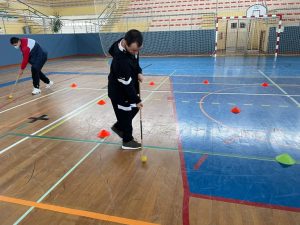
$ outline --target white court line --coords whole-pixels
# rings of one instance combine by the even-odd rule
[[[49,96],[65,90],[69,88],[65,88],[54,92],[40,97],[26,102],[10,108],[2,111],[0,111],[0,115],[1,114],[14,109],[27,104],[38,100]]]
[[[281,94],[269,94],[261,93],[263,94],[253,93],[234,93],[236,92],[228,93],[225,92],[223,93],[218,92],[220,93],[212,93],[215,95],[241,95],[258,96],[272,96],[287,97],[287,95]],[[190,94],[208,94],[212,92],[197,92],[173,91],[173,92],[173,93]],[[167,93],[172,92],[171,90],[142,90],[142,92],[146,92],[161,93]],[[91,90],[98,91],[102,90],[105,91],[108,89],[104,89],[88,88],[75,88],[79,90],[81,89],[85,90],[86,89]],[[300,95],[288,95],[291,96],[296,97],[300,97]]]
[[[61,178],[40,198],[37,201],[37,203],[39,203],[45,199],[49,193],[55,189],[63,180],[79,166],[82,162],[96,150],[98,146],[102,144],[102,143],[99,143],[91,150],[72,168]],[[34,208],[35,207],[32,207],[24,213],[14,224],[15,225],[19,224]],[[168,76],[161,84],[160,86],[158,86],[155,88],[157,89],[165,82],[170,78]],[[144,100],[144,102],[153,94],[152,92],[151,94],[147,96]],[[94,101],[95,101],[95,99],[91,101],[80,107],[83,107]],[[96,99],[103,97],[105,94],[98,97]],[[27,139],[31,137],[27,137],[23,139]],[[103,143],[105,141],[105,139],[103,139]],[[76,111],[80,108],[77,109],[73,111]],[[34,133],[38,133],[39,131],[38,131]],[[45,128],[42,129],[46,129],[46,126]],[[66,116],[65,114],[64,118]],[[52,125],[54,123],[53,121]],[[57,120],[56,122],[58,122]],[[41,131],[43,130],[39,130]],[[33,135],[32,133],[31,135]]]
[[[103,94],[83,105],[74,110],[67,114],[63,116],[51,123],[47,125],[35,132],[29,135],[35,135],[51,126],[56,123],[70,116],[80,110],[84,108],[93,102],[106,95],[106,94],[107,93]],[[0,155],[11,149],[21,143],[30,138],[28,137],[26,137],[5,148],[0,151]]]
[[[233,86],[260,86],[261,84],[261,83],[245,84],[236,84],[222,83],[212,82],[208,84],[211,85],[216,85]],[[175,82],[172,84],[188,85],[206,85],[207,87],[207,84],[205,84],[202,82]],[[300,87],[300,85],[294,84],[277,84],[281,86],[294,87]]]
[[[162,81],[160,85],[157,86],[154,90],[154,91],[148,91],[151,92],[143,101],[143,102],[147,100],[148,98],[152,96],[154,92],[157,92],[157,88],[158,89],[172,76],[173,76],[173,75],[176,71],[175,69],[171,74],[167,75],[167,77]],[[169,92],[171,92],[170,90]]]
[[[263,72],[260,70],[258,70],[259,72],[260,73],[274,85],[283,93],[292,101],[296,104],[297,107],[300,107],[300,103],[292,97],[277,84]]]
[[[70,116],[75,113],[79,110],[83,108],[100,98],[106,95],[107,94],[102,94],[104,95],[99,96],[96,98],[78,108],[60,118],[44,127],[37,131],[29,135],[35,135],[51,126],[56,123]],[[0,155],[4,153],[14,147],[28,139],[29,139],[29,137],[25,137],[19,141],[5,148],[0,151]],[[169,78],[170,77],[166,77],[164,81],[158,86],[155,88],[157,89],[165,83]],[[143,101],[145,101],[150,97],[152,96],[153,92],[151,94],[146,97]],[[174,74],[177,71],[173,71]],[[37,100],[36,98],[35,100]]]
[[[262,94],[256,93],[234,93],[236,92],[228,93],[223,92],[225,93],[217,92],[218,93],[207,92],[190,92],[178,91],[174,91],[174,93],[191,94],[208,94],[212,93],[214,95],[241,95],[258,96],[273,96],[288,97],[287,95],[279,94],[270,94],[260,93]],[[300,95],[288,95],[291,96],[296,97],[300,97]],[[158,92],[171,92],[169,91],[155,91]]]
[[[255,76],[246,76],[248,75],[242,76],[234,76],[230,77],[222,75],[223,76],[219,75],[214,75],[214,78],[258,78]],[[205,79],[203,78],[208,77],[210,76],[196,75],[188,75],[190,74],[183,75],[177,74],[173,76],[176,77],[194,77],[201,78]],[[296,76],[278,76],[275,78],[291,78],[300,79],[299,75],[294,75]],[[156,75],[151,74],[147,74],[147,75],[151,76],[149,75],[158,76],[163,76],[163,74],[154,74]]]
[[[194,67],[193,69],[189,69],[189,71],[204,71],[211,70],[214,68],[197,68],[195,69]],[[154,71],[166,71],[166,69],[162,68],[161,69],[157,68],[148,69],[151,71],[149,72]],[[182,67],[184,68],[178,68],[176,69],[180,71],[181,70],[186,70],[186,68]]]
[[[181,100],[178,102],[187,103],[191,103],[190,101],[185,100]],[[266,104],[262,104],[259,106],[266,107],[271,107],[271,105]],[[211,102],[212,105],[219,105],[222,103],[217,102]],[[246,106],[253,106],[253,104],[251,103],[246,103],[242,105]],[[277,107],[287,108],[290,106],[284,105],[280,105]],[[230,102],[228,103],[223,103],[224,104],[233,105],[237,105],[234,103],[230,103]],[[153,100],[161,101],[164,99],[154,99]],[[201,102],[193,102],[193,103],[198,104]],[[172,102],[175,100],[169,100],[167,101],[172,101]],[[202,103],[204,103],[203,101]]]
[[[71,173],[83,162],[103,143],[99,143],[94,147],[86,154],[82,157],[80,161],[79,161],[66,173],[50,188],[49,188],[47,192],[36,201],[38,203],[42,202],[50,193],[52,191],[66,178],[68,177],[70,173]],[[32,206],[12,225],[16,225],[20,223],[35,207]],[[104,138],[102,142],[106,141],[105,140]]]
[[[187,74],[177,74],[173,76],[176,77],[189,77],[204,78],[202,79],[207,78],[211,78],[211,76],[207,75],[209,76],[204,76],[204,74],[193,75]],[[250,76],[252,75],[246,76],[248,75],[242,76],[234,76],[230,77],[223,75],[216,75],[218,74],[214,75],[214,78],[234,78],[232,79],[237,78],[256,78],[258,77],[254,75]],[[150,73],[149,75],[151,75]]]
[[[99,143],[82,158],[78,163],[74,166],[62,177],[40,198],[37,201],[37,203],[39,203],[45,199],[49,193],[55,189],[64,179],[80,165],[83,161],[97,149],[102,143]],[[15,225],[19,224],[34,208],[35,207],[32,207],[24,213],[14,224]],[[149,94],[144,100],[145,102],[153,93]],[[160,84],[162,85],[169,77],[168,77]],[[155,88],[157,89],[161,86],[159,86]],[[103,143],[105,140],[106,139],[103,139]],[[94,101],[93,99],[91,102]],[[97,100],[99,98],[98,96]],[[102,97],[101,95],[100,97]]]
[[[105,91],[109,89],[105,88],[88,88],[78,87],[72,90],[92,90],[97,91],[104,90],[102,91],[106,90]]]

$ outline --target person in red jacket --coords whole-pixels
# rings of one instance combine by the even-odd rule
[[[42,49],[41,47],[35,40],[27,38],[22,38],[12,37],[10,40],[11,45],[13,45],[16,49],[20,49],[23,55],[23,58],[19,72],[19,76],[21,77],[28,63],[30,63],[32,67],[31,68],[33,83],[33,90],[31,94],[36,95],[41,93],[40,86],[40,80],[41,80],[46,84],[46,88],[50,88],[53,84],[53,81],[50,81],[45,74],[41,71],[43,67],[47,60],[47,52]]]

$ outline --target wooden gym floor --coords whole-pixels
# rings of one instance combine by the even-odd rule
[[[106,60],[99,58],[69,58],[46,63],[44,70],[56,84],[47,91],[42,83],[42,94],[38,96],[31,96],[31,82],[28,70],[19,84],[11,100],[6,99],[13,85],[3,85],[0,90],[0,223],[4,225],[13,224],[43,225],[56,224],[112,224],[211,225],[275,225],[284,224],[295,225],[300,224],[300,213],[279,209],[243,204],[193,196],[187,188],[184,170],[187,170],[182,159],[182,146],[178,128],[176,110],[170,77],[171,72],[158,76],[147,76],[142,86],[142,97],[144,101],[143,117],[145,153],[149,159],[145,165],[140,162],[141,151],[120,151],[121,140],[109,129],[116,119],[107,95],[107,75],[109,68]],[[17,69],[13,67],[0,69],[1,85],[14,80]],[[105,139],[100,139],[96,136],[102,128],[110,131],[112,135]],[[134,136],[139,140],[139,116],[134,119]],[[47,114],[48,120],[39,119],[35,121],[27,118],[34,117],[38,118]],[[106,105],[97,105],[98,100],[106,100]],[[149,81],[155,81],[154,87],[149,85]],[[73,83],[77,84],[76,88],[70,87]],[[194,173],[201,173],[201,169]]]

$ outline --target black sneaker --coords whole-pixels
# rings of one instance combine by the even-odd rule
[[[127,142],[123,142],[122,149],[128,150],[133,149],[133,150],[136,149],[141,149],[141,144],[134,140]]]
[[[120,130],[115,127],[115,125],[111,127],[112,131],[113,131],[121,138],[123,138],[123,131]]]

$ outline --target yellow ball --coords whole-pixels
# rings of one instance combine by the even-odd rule
[[[147,156],[143,155],[142,157],[141,155],[141,159],[142,163],[146,163],[147,161]]]
[[[14,97],[11,95],[9,95],[8,98],[11,99]]]

